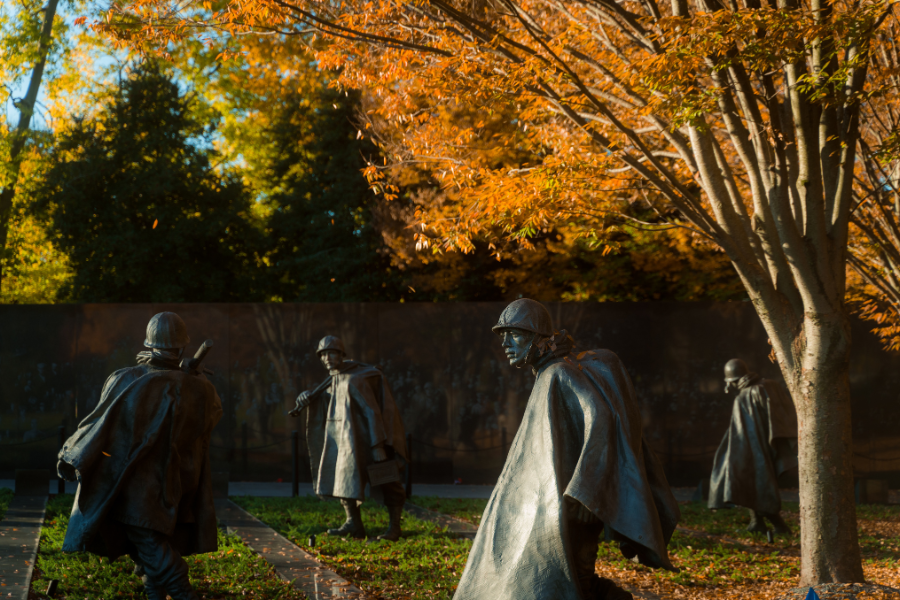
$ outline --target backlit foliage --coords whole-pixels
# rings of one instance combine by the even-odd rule
[[[858,171],[855,188],[855,203],[852,216],[855,235],[852,239],[850,261],[855,276],[851,288],[851,297],[864,317],[877,323],[875,330],[889,349],[900,350],[900,112],[897,107],[897,93],[900,71],[900,58],[894,46],[900,27],[896,19],[890,19],[877,35],[878,45],[871,59],[877,68],[872,69],[873,91],[863,109],[862,136],[860,143],[861,167]]]

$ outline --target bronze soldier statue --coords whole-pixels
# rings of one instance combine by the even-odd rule
[[[594,573],[601,533],[618,543],[622,555],[652,567],[672,569],[666,547],[681,515],[658,461],[643,438],[641,417],[631,380],[617,356],[607,349],[573,354],[574,342],[565,330],[554,333],[550,314],[542,304],[527,298],[509,304],[494,327],[511,366],[531,368],[537,378],[501,475],[486,508],[454,600],[627,600],[633,595]]]
[[[365,498],[365,491],[368,483],[374,497],[382,499],[389,513],[389,528],[376,538],[395,542],[400,538],[402,509],[405,502],[405,492],[398,473],[408,460],[403,423],[389,387],[380,369],[374,366],[346,359],[343,342],[335,336],[326,336],[318,343],[317,354],[330,376],[315,389],[300,394],[290,416],[297,416],[307,406],[307,437],[313,478],[318,496],[339,498],[346,512],[346,521],[340,527],[327,530],[330,535],[365,538],[366,534],[359,507]]]
[[[724,508],[734,505],[749,508],[751,519],[746,531],[766,533],[767,529],[763,516],[771,522],[776,533],[790,534],[790,528],[780,515],[781,502],[777,479],[779,475],[797,467],[797,421],[795,409],[790,398],[778,383],[750,372],[746,364],[741,359],[730,359],[725,366],[725,393],[738,392],[734,402],[730,425],[716,453],[710,484],[708,507],[712,509]]]
[[[197,600],[188,579],[188,568],[183,556],[217,551],[217,524],[214,510],[209,453],[210,436],[222,413],[222,405],[214,387],[199,370],[199,360],[181,360],[184,349],[190,341],[185,324],[177,314],[163,311],[150,320],[144,345],[151,350],[138,353],[137,366],[120,369],[107,378],[97,407],[84,419],[59,453],[58,474],[68,481],[78,481],[78,488],[64,542],[63,552],[87,551],[113,560],[128,553],[136,564],[135,574],[141,574],[149,600],[165,600],[167,593],[174,600]]]

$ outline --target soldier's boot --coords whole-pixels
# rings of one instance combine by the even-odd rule
[[[767,529],[763,517],[753,509],[749,509],[751,519],[746,529],[746,531],[753,533],[766,533]]]
[[[387,508],[389,516],[389,527],[382,533],[376,537],[380,540],[395,541],[399,540],[401,533],[402,506],[388,506]]]
[[[612,581],[608,579],[599,577],[595,575],[593,578],[592,587],[589,597],[592,600],[634,600],[633,594],[619,587]]]
[[[327,533],[332,536],[349,537],[360,539],[367,537],[361,517],[361,512],[356,500],[341,500],[341,503],[344,507],[347,519],[340,527],[328,530]]]
[[[779,513],[775,513],[770,515],[765,515],[765,518],[769,520],[772,524],[774,528],[775,533],[785,535],[790,535],[792,531],[790,527],[783,519]]]
[[[144,591],[148,599],[149,600],[166,600],[166,592],[164,588],[160,587],[151,581],[147,575],[145,574],[141,574],[141,578],[144,585]],[[135,575],[139,570],[143,573],[143,569],[139,566],[135,568]]]

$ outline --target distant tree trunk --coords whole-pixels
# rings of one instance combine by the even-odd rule
[[[39,45],[38,59],[33,68],[26,96],[17,106],[20,113],[18,125],[11,135],[9,162],[9,180],[7,185],[0,193],[0,257],[4,256],[6,252],[15,191],[18,181],[23,152],[27,138],[27,133],[30,127],[36,101],[52,39],[52,26],[59,0],[49,0],[44,10],[45,14]],[[0,263],[0,290],[2,290],[4,276],[2,260]]]

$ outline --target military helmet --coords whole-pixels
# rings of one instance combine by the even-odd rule
[[[545,337],[551,337],[553,333],[552,319],[549,312],[544,305],[537,301],[525,298],[521,298],[510,303],[503,311],[498,322],[492,329],[496,333],[505,328],[514,328],[536,333]]]
[[[746,364],[743,360],[735,358],[728,361],[724,367],[725,381],[736,381],[749,374],[749,370]]]
[[[332,350],[336,350],[346,355],[345,349],[341,339],[335,336],[328,335],[321,339],[316,350],[316,354],[318,355],[325,351]]]
[[[162,312],[153,316],[147,326],[146,332],[145,347],[158,349],[173,348],[182,348],[188,345],[190,341],[184,321],[175,312]]]

